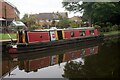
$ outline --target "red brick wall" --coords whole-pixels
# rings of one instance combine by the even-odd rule
[[[16,14],[15,10],[12,6],[5,2],[2,2],[2,17],[5,18],[12,18],[19,19],[19,18]]]
[[[2,18],[2,1],[0,0],[0,18]]]

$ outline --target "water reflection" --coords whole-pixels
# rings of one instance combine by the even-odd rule
[[[119,45],[120,47],[118,40],[114,39],[116,40],[106,41],[104,41],[104,44],[102,41],[98,42],[99,41],[93,42],[88,42],[84,44],[80,43],[80,44],[77,43],[73,44],[58,46],[49,48],[49,49],[37,52],[26,53],[18,54],[4,54],[3,56],[2,65],[3,63],[2,71],[3,69],[2,73],[3,77],[8,78],[67,78],[71,79],[76,78],[94,78],[107,77],[114,78],[119,77],[119,59]]]
[[[85,62],[84,60],[85,65],[81,65],[81,63],[79,62],[73,61],[69,61],[65,66],[64,70],[64,74],[63,76],[70,79],[71,80],[75,78],[83,78],[81,79],[85,78],[89,79],[98,78],[103,79],[105,78],[120,79],[120,63],[119,65],[120,57],[120,53],[119,55],[120,49],[119,51],[120,44],[120,40],[116,39],[111,39],[113,40],[105,41],[104,44],[105,45],[99,46],[100,52],[99,50],[99,54],[91,56],[86,57],[84,58]]]
[[[87,56],[93,55],[98,53],[98,45],[101,45],[100,41],[98,44],[98,42],[96,43],[95,41],[95,44],[87,45],[86,47],[86,44],[81,46],[78,44],[65,45],[56,47],[55,48],[51,48],[47,50],[43,51],[29,53],[15,54],[7,54],[3,55],[3,62],[2,60],[3,65],[1,66],[3,66],[3,70],[2,74],[3,76],[8,75],[6,76],[16,75],[12,73],[11,72],[17,68],[20,70],[21,70],[27,73],[34,72],[38,72],[38,70],[46,67],[51,66],[58,64],[59,67],[62,64],[60,63],[66,62],[77,59],[82,57],[83,58]],[[19,74],[18,72],[17,74]],[[78,47],[75,47],[76,46]]]
[[[35,59],[29,60],[20,61],[18,65],[19,65],[19,69],[22,70],[24,69],[25,72],[31,72],[32,71],[37,72],[38,70],[39,69],[49,66],[57,64],[61,65],[60,64],[60,63],[69,61],[75,59],[79,58],[82,56],[80,55],[84,53],[82,53],[81,54],[81,50],[74,50],[76,51],[66,52],[63,54],[48,56],[47,56]],[[92,47],[92,51],[91,50],[91,48],[85,48],[84,51],[85,52],[84,55],[84,56],[88,56],[91,55],[91,53],[92,52],[96,52],[94,53],[92,53],[93,54],[96,54],[98,50],[98,46],[94,46],[96,47]]]

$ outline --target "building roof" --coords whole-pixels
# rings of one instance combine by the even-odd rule
[[[58,17],[52,13],[39,13],[37,16],[38,19],[43,20],[47,20],[56,19]]]
[[[68,16],[66,12],[60,13],[56,12],[58,13],[43,13],[35,14],[31,15],[36,17],[36,19],[41,20],[59,20],[59,16],[61,16],[63,18],[67,18]]]
[[[13,26],[25,26],[25,24],[23,22],[19,21],[14,21],[10,24]]]

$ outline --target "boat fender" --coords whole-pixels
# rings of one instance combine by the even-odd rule
[[[17,45],[12,45],[12,48],[17,48]]]

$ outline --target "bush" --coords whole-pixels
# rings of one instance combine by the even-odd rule
[[[29,31],[37,29],[41,29],[43,27],[40,25],[32,25],[32,27],[29,27],[28,30],[31,30]]]
[[[98,25],[94,25],[95,30],[96,29],[100,29],[101,27]]]
[[[106,22],[106,26],[108,27],[112,27],[112,23],[108,22]]]
[[[118,25],[118,30],[120,30],[120,25]]]
[[[116,25],[116,24],[112,26],[112,30],[115,31],[120,30],[120,25]]]
[[[28,30],[31,30],[29,31],[37,29],[39,27],[33,26],[31,27],[29,27]]]
[[[69,25],[73,28],[78,28],[79,26],[79,24],[73,23],[72,23]]]
[[[111,28],[109,27],[105,27],[101,29],[101,32],[107,32],[111,31]]]
[[[99,31],[101,31],[101,27],[98,25],[94,25],[93,27]]]
[[[59,28],[66,28],[70,27],[69,23],[71,22],[67,19],[63,19],[59,21],[61,22],[58,23]]]

